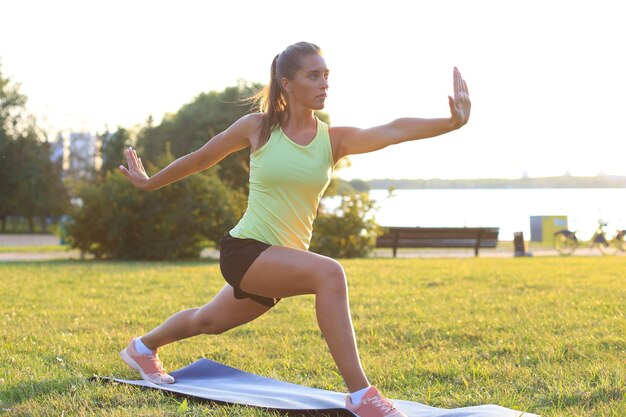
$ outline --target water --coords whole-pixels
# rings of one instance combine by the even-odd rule
[[[589,239],[597,227],[597,220],[601,218],[609,223],[606,229],[611,236],[617,228],[626,230],[626,188],[618,189],[440,189],[418,190],[395,190],[395,196],[387,199],[388,194],[387,190],[370,190],[370,197],[378,201],[379,208],[375,215],[377,222],[383,226],[434,227],[500,227],[499,240],[512,240],[514,232],[523,231],[525,239],[530,240],[530,216],[564,215],[568,217],[568,229],[576,231],[580,239]],[[327,203],[329,209],[336,204],[336,200]]]

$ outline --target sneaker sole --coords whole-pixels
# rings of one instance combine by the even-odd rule
[[[158,385],[168,384],[172,384],[176,381],[169,382],[155,380],[151,378],[146,374],[144,372],[141,368],[137,363],[137,362],[132,359],[128,353],[126,349],[120,351],[120,355],[124,362],[130,367],[135,370],[137,370],[145,381]]]

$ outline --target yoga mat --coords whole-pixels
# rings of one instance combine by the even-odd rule
[[[253,406],[271,409],[295,411],[316,410],[324,411],[343,409],[345,393],[335,392],[298,385],[249,373],[203,358],[185,367],[169,373],[177,380],[174,384],[157,385],[141,380],[127,380],[105,377],[103,379],[129,384],[153,388],[198,398],[228,403]],[[453,409],[446,409],[431,407],[415,402],[399,400],[392,400],[398,408],[410,417],[539,417],[534,414],[524,413],[495,405],[483,405]]]

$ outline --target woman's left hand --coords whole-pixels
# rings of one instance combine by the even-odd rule
[[[471,108],[471,103],[467,86],[460,73],[455,66],[453,73],[454,97],[448,96],[452,122],[455,128],[459,128],[466,124],[469,119]]]

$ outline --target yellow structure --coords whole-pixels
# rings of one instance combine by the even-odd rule
[[[568,227],[568,220],[567,216],[559,215],[554,215],[550,216],[530,216],[531,234],[531,242],[551,242],[553,238],[554,233],[560,230],[567,229]]]

